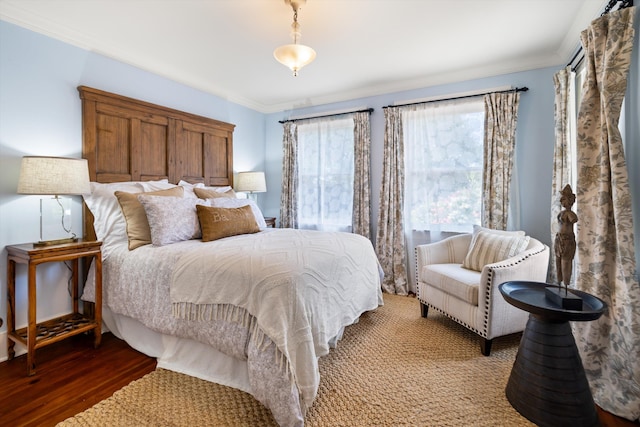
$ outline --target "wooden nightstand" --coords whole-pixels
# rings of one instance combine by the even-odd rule
[[[8,296],[7,315],[8,347],[8,358],[12,359],[15,355],[14,345],[17,341],[27,346],[27,372],[30,376],[35,374],[35,350],[68,337],[93,330],[95,347],[99,346],[101,338],[102,280],[102,270],[101,241],[77,241],[79,242],[36,247],[31,243],[5,246],[8,254],[7,273],[7,292]],[[41,263],[71,261],[72,285],[71,289],[73,305],[73,312],[57,318],[37,323],[36,315],[37,311],[37,304],[36,267]],[[95,307],[94,314],[91,318],[79,313],[78,303],[79,295],[78,285],[79,279],[79,258],[94,258],[95,268]],[[28,327],[15,330],[15,282],[16,264],[26,264],[28,271]]]
[[[267,227],[276,228],[276,218],[274,217],[264,217]]]

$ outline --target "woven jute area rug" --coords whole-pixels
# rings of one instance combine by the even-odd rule
[[[318,396],[305,417],[305,427],[370,426],[533,426],[511,407],[505,396],[505,388],[517,351],[520,334],[494,340],[491,357],[483,357],[480,352],[480,338],[444,316],[434,313],[425,319],[420,316],[419,302],[414,298],[385,294],[385,305],[362,316],[358,323],[347,328],[343,339],[330,354],[320,359],[321,382]],[[162,369],[157,370],[134,382],[88,410],[60,423],[58,427],[93,426],[189,426],[276,426],[270,412],[250,395],[234,389]]]

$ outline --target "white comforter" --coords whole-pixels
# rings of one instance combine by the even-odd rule
[[[378,264],[371,243],[361,236],[348,233],[285,229],[274,232],[244,235],[220,240],[214,245],[203,245],[202,249],[184,255],[178,260],[172,276],[171,297],[175,314],[180,317],[205,321],[215,319],[231,320],[238,317],[234,310],[224,309],[228,305],[242,308],[256,319],[255,326],[269,337],[283,354],[306,407],[310,406],[315,398],[319,384],[318,357],[329,353],[329,342],[346,325],[352,324],[363,312],[377,307],[381,300]],[[252,330],[253,337],[259,335]]]
[[[145,246],[129,252],[125,246],[111,252],[103,264],[103,302],[115,313],[136,319],[151,329],[166,334],[193,339],[209,345],[230,356],[247,361],[252,374],[252,394],[272,410],[275,419],[282,425],[300,425],[306,409],[312,402],[317,392],[319,380],[317,358],[327,353],[332,339],[339,335],[343,327],[353,323],[361,313],[375,308],[382,303],[380,270],[370,242],[365,238],[351,234],[282,229],[276,229],[204,243],[194,240],[161,247]],[[196,275],[205,276],[208,285],[200,288],[204,301],[197,295],[177,296],[181,285],[171,282],[172,277],[179,281],[181,276],[194,283],[184,270],[193,270]],[[191,303],[190,307],[209,307],[214,316],[199,317],[195,320],[173,316],[170,293],[176,302]],[[246,285],[263,274],[261,283],[284,284],[287,267],[293,272],[283,297],[264,291],[267,287],[259,285],[251,291]],[[273,324],[268,320],[273,306],[280,306],[287,314],[275,316],[278,321],[293,319],[295,324]],[[210,299],[211,294],[229,295],[231,300]],[[215,282],[206,277],[216,275],[216,266],[224,271]],[[92,289],[88,286],[82,299],[93,300]],[[277,366],[278,354],[283,360],[288,372]],[[290,335],[296,339],[295,344],[287,340]],[[291,413],[294,406],[299,408],[298,413]]]

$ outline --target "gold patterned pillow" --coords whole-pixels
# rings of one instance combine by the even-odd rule
[[[237,208],[222,208],[197,205],[196,208],[202,231],[202,241],[206,242],[236,235],[256,233],[260,231],[254,215],[250,206],[245,206]]]
[[[208,187],[209,188],[194,187],[193,190],[198,198],[202,199],[223,198],[236,198],[236,194],[234,190],[230,189],[226,191],[218,191],[212,188]]]
[[[132,250],[144,245],[151,244],[151,237],[150,228],[144,208],[137,198],[140,194],[160,196],[183,197],[183,187],[175,187],[170,189],[140,193],[131,193],[120,191],[114,193],[117,198],[125,218],[128,241],[128,249]]]
[[[223,208],[237,208],[249,205],[251,208],[258,226],[261,230],[267,228],[265,219],[260,209],[257,204],[253,200],[247,199],[242,199],[221,197],[221,198],[208,199],[209,203],[209,206]]]
[[[469,250],[463,262],[462,266],[470,270],[481,271],[485,265],[490,264],[510,258],[525,250],[529,244],[530,236],[509,235],[494,233],[486,231],[479,231],[472,239]]]

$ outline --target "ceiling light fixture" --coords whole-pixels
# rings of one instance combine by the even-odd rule
[[[306,3],[306,0],[284,0],[286,4],[291,6],[294,11],[291,35],[294,44],[289,44],[278,47],[274,52],[274,56],[278,61],[292,70],[294,78],[298,75],[298,71],[304,66],[312,62],[316,56],[316,52],[310,47],[297,43],[301,37],[300,26],[297,20],[298,13],[300,6]]]

